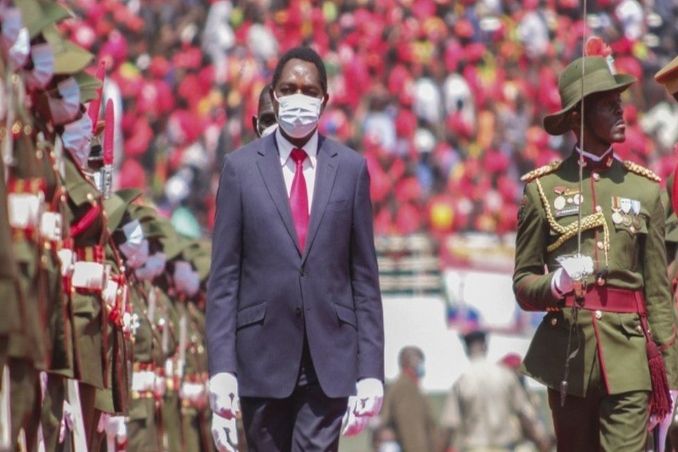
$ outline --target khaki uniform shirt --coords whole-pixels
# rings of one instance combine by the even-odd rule
[[[525,395],[516,376],[509,369],[482,359],[474,359],[467,370],[460,376],[451,389],[441,417],[441,427],[455,430],[457,440],[454,444],[462,451],[511,449],[523,438],[519,413],[531,418],[535,417],[534,410]]]

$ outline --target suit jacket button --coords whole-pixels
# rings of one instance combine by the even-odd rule
[[[556,319],[555,317],[551,319],[551,326],[555,327],[557,324],[557,317]]]
[[[296,315],[300,317],[301,315],[302,317],[303,312],[301,307],[299,306],[298,305],[295,309],[295,311]]]
[[[300,274],[302,277],[305,276],[305,271],[304,267],[301,267],[300,270]]]

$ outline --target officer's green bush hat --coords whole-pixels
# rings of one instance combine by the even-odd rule
[[[102,82],[94,76],[85,71],[81,71],[73,74],[73,77],[79,85],[80,91],[80,99],[81,103],[86,103],[95,99],[98,95],[98,89],[102,86]]]
[[[166,236],[160,239],[160,241],[163,246],[163,252],[165,255],[168,262],[179,257],[185,249],[191,245],[192,240],[180,235],[168,219],[159,216],[156,221]]]
[[[21,0],[15,0],[15,5],[20,11],[22,16],[22,20],[27,29],[31,39],[36,36],[48,25],[56,23],[66,18],[73,17],[73,14],[64,6],[55,1]]]
[[[619,90],[623,91],[636,81],[636,77],[626,74],[613,74],[604,58],[597,56],[588,56],[579,58],[568,65],[560,75],[558,87],[561,100],[562,109],[544,117],[544,127],[547,133],[554,135],[561,135],[572,129],[565,119],[568,112],[580,102],[584,97],[596,93]],[[582,69],[583,71],[583,84],[582,81]]]
[[[666,89],[670,95],[678,94],[678,57],[675,57],[674,59],[656,73],[654,77],[655,81],[665,86]]]
[[[116,230],[119,226],[130,204],[136,199],[142,195],[142,191],[138,189],[124,189],[111,194],[110,198],[103,201],[104,207],[108,220],[107,224],[110,231]]]
[[[208,278],[210,270],[211,258],[209,255],[200,255],[195,257],[192,261],[194,266],[195,267],[201,282],[205,281]]]
[[[88,51],[62,36],[56,26],[52,24],[43,28],[42,33],[46,40],[50,45],[54,54],[54,74],[72,74],[77,73],[85,69],[94,60],[94,55]]]
[[[161,239],[166,237],[166,233],[162,226],[158,221],[159,215],[156,209],[150,205],[140,204],[135,204],[130,206],[130,215],[141,222],[142,229],[146,238],[156,238]]]

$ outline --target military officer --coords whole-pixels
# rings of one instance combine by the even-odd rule
[[[665,240],[667,252],[668,272],[674,303],[674,307],[678,309],[678,303],[676,299],[676,294],[678,290],[678,218],[676,215],[676,207],[678,207],[678,185],[676,185],[676,177],[678,170],[678,165],[673,174],[668,177],[666,184],[665,196],[666,202],[666,231]],[[668,94],[678,101],[678,56],[657,72],[654,79],[666,88]],[[659,440],[661,445],[662,436],[667,433],[670,440],[670,444],[678,445],[678,423],[676,407],[674,405],[674,412],[671,418],[671,423],[668,422],[660,428],[660,436]],[[670,445],[666,449],[671,450]]]
[[[650,171],[630,162],[621,162],[615,157],[613,145],[626,139],[620,94],[636,80],[633,76],[613,73],[603,57],[587,56],[576,60],[565,68],[558,81],[562,110],[545,117],[543,126],[551,136],[574,132],[578,142],[567,159],[533,171],[522,178],[526,183],[519,210],[513,288],[519,305],[527,311],[547,311],[534,336],[521,370],[547,386],[549,405],[552,411],[558,450],[645,450],[649,412],[661,417],[670,410],[669,388],[678,388],[678,357],[676,353],[676,327],[666,269],[666,253],[664,245],[664,210],[660,197],[659,178]]]

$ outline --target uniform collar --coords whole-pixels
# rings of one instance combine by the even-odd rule
[[[579,147],[575,146],[575,156],[578,157],[579,152],[583,157],[584,163],[584,167],[592,171],[603,171],[608,169],[612,166],[615,156],[612,147],[611,147],[604,153],[600,156],[595,155],[582,150]]]

